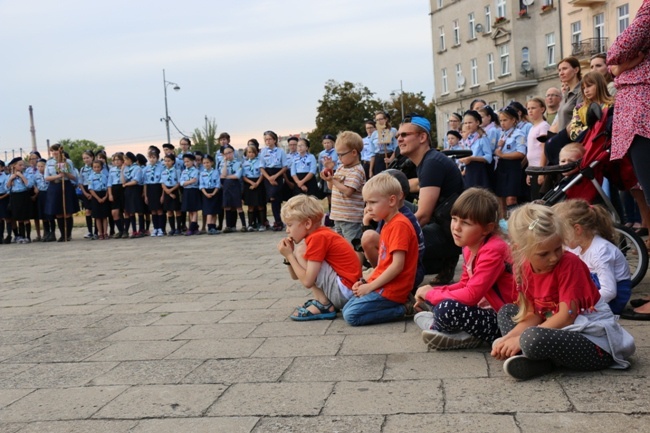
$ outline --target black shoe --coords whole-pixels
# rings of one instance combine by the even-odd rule
[[[503,368],[505,373],[518,380],[526,380],[547,374],[554,370],[554,364],[549,360],[533,360],[528,358],[523,355],[517,355],[509,358],[504,362]]]
[[[636,299],[632,300],[629,302],[632,307],[637,308],[641,306],[646,304],[646,303],[650,302],[650,300],[639,298],[641,299]]]
[[[8,236],[4,238],[4,244],[11,244],[12,237],[10,236]]]
[[[650,313],[638,313],[631,309],[626,309],[621,313],[620,318],[628,320],[645,321],[650,321]]]
[[[58,238],[57,242],[65,242],[65,238],[62,236]]]

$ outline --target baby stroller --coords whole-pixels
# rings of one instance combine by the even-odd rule
[[[619,216],[601,185],[604,177],[608,178],[623,190],[629,189],[636,184],[636,180],[629,159],[615,162],[610,161],[611,132],[611,124],[613,117],[613,108],[602,110],[598,104],[591,104],[588,113],[587,122],[589,126],[580,140],[585,148],[585,154],[582,159],[573,163],[555,166],[537,167],[527,167],[526,174],[548,175],[554,173],[567,173],[579,167],[579,172],[575,175],[562,181],[541,199],[544,204],[551,206],[566,199],[581,198],[591,203],[604,205],[609,211],[614,221],[615,230],[618,236],[618,247],[626,258],[630,268],[632,285],[636,286],[645,276],[648,265],[648,251],[641,237],[631,229],[621,224]]]

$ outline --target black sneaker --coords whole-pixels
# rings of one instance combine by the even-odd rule
[[[517,355],[509,358],[504,362],[503,367],[505,373],[518,380],[526,380],[547,374],[554,370],[554,364],[549,360],[533,360],[528,358],[523,355]]]

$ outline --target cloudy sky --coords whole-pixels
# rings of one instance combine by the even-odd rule
[[[3,66],[0,70],[0,160],[7,152],[32,149],[27,106],[33,105],[39,151],[45,149],[45,139],[91,139],[111,151],[142,150],[148,145],[165,143],[163,70],[168,80],[182,87],[177,93],[168,87],[169,114],[180,130],[188,134],[204,124],[205,115],[216,120],[219,132],[228,131],[238,147],[251,137],[261,139],[263,130],[271,129],[282,135],[314,129],[317,104],[327,79],[362,83],[384,100],[403,83],[404,91],[423,92],[429,101],[433,92],[431,37],[428,1],[331,0],[320,2],[297,0],[182,1],[120,0],[97,2],[77,0],[0,0],[0,43]],[[173,144],[182,136],[171,126]]]

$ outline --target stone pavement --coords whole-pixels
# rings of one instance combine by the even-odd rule
[[[71,244],[0,245],[0,433],[65,432],[155,433],[202,432],[538,432],[554,430],[601,432],[650,430],[650,389],[645,382],[650,374],[650,325],[628,322],[626,328],[635,336],[638,348],[630,371],[611,370],[589,374],[563,371],[521,384],[504,375],[500,363],[491,359],[487,348],[449,352],[428,352],[411,320],[359,328],[348,327],[340,317],[334,321],[295,323],[287,318],[295,306],[303,303],[308,292],[290,280],[275,248],[281,233],[253,233],[185,238],[150,238],[135,240],[84,241],[78,228]],[[648,278],[640,291],[648,291]]]

